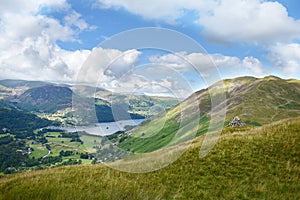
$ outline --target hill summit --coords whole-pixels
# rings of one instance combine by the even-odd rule
[[[18,97],[18,102],[17,106],[24,110],[29,111],[35,111],[40,112],[53,113],[57,111],[58,110],[63,109],[69,107],[71,107],[72,103],[72,95],[73,93],[71,89],[67,87],[56,85],[47,85],[43,86],[31,88],[27,90],[22,94]]]
[[[133,130],[134,134],[131,133],[125,136],[125,140],[121,138],[120,148],[129,149],[135,152],[149,152],[161,148],[172,141],[177,137],[175,144],[189,140],[195,137],[194,133],[196,130],[196,136],[204,134],[209,130],[211,118],[212,100],[211,95],[217,97],[223,93],[219,88],[224,86],[226,98],[225,102],[221,102],[221,105],[226,107],[226,117],[224,126],[227,126],[234,119],[233,125],[261,126],[267,124],[287,118],[300,116],[300,81],[290,79],[286,80],[273,76],[269,76],[264,78],[246,77],[240,77],[233,79],[227,79],[216,83],[205,89],[196,92],[184,101],[168,111],[165,116],[159,116],[153,120],[147,121]],[[189,110],[191,105],[195,103],[194,99],[198,99],[200,113],[200,117]],[[182,113],[189,113],[188,120],[181,122]],[[162,128],[157,131],[156,127],[160,128],[157,124],[163,124]],[[243,122],[236,118],[237,115]],[[155,130],[158,134],[152,134]]]

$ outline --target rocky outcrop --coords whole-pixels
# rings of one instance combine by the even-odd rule
[[[237,116],[235,116],[231,122],[230,121],[229,126],[234,127],[241,127],[247,125]]]

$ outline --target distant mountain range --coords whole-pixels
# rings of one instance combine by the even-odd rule
[[[50,198],[67,199],[87,198],[108,199],[128,198],[133,199],[170,199],[178,197],[180,199],[217,199],[221,197],[225,199],[261,199],[297,199],[299,193],[296,186],[299,182],[300,143],[300,81],[292,79],[286,80],[272,76],[263,78],[245,77],[224,80],[195,93],[180,103],[175,105],[176,101],[170,98],[164,98],[118,94],[113,95],[107,90],[93,88],[85,86],[80,87],[81,92],[70,86],[47,83],[19,81],[4,81],[0,88],[0,199],[46,199]],[[85,106],[84,100],[88,99],[94,102],[98,120],[112,120],[111,100],[118,104],[124,104],[130,108],[128,114],[145,116],[147,109],[158,103],[166,108],[166,113],[162,112],[151,117],[140,125],[126,132],[121,131],[106,137],[97,137],[80,132],[70,133],[57,130],[39,130],[40,127],[55,125],[56,119],[70,119],[72,95],[84,101],[80,106]],[[202,149],[212,116],[217,110],[211,111],[211,97],[218,97],[223,94],[220,85],[225,85],[226,100],[220,104],[227,109],[224,127],[217,143],[205,157],[199,158],[199,148]],[[130,174],[99,165],[87,165],[103,161],[114,168],[134,172],[142,172],[162,168],[155,172]],[[234,116],[238,116],[245,123],[246,127],[231,127],[227,126]],[[69,186],[62,189],[62,183],[67,180]],[[26,170],[30,171],[13,175],[5,175]],[[195,111],[195,107],[199,108],[200,116]],[[86,192],[88,186],[90,191],[101,191],[99,192]],[[59,167],[64,165],[75,165],[77,166]],[[37,169],[46,169],[39,171],[33,171]]]
[[[174,131],[178,129],[180,125],[181,110],[186,110],[187,105],[192,104],[191,99],[197,99],[199,102],[200,118],[200,125],[196,135],[199,135],[206,132],[210,121],[211,100],[209,91],[213,90],[218,87],[221,83],[225,85],[226,89],[226,107],[227,111],[225,126],[235,116],[239,116],[247,125],[258,126],[266,124],[283,119],[300,115],[300,81],[292,79],[286,80],[273,76],[269,76],[264,78],[244,77],[229,79],[214,84],[208,88],[197,92],[180,104],[176,99],[165,97],[157,97],[141,95],[130,95],[114,93],[101,88],[95,88],[87,86],[77,86],[76,89],[80,88],[80,95],[84,94],[84,98],[88,98],[95,102],[95,108],[97,117],[99,122],[109,122],[115,120],[111,106],[113,102],[120,117],[116,120],[121,120],[129,116],[132,118],[140,118],[149,117],[149,108],[154,106],[163,107],[167,112],[168,119],[160,133],[155,135],[157,141],[155,147],[149,147],[148,151],[158,148],[167,142],[165,140],[171,139]],[[78,95],[78,91],[74,90],[74,86],[36,81],[10,80],[0,80],[0,108],[15,110],[36,114],[49,120],[65,123],[67,122],[72,124],[72,95]],[[163,120],[157,115],[153,121],[149,120],[145,122],[135,130],[137,134],[142,134],[146,135],[154,131],[152,127],[157,127]],[[147,139],[129,138],[119,145],[130,149],[128,145],[136,142],[130,140],[138,140],[139,146],[143,146],[143,149],[137,148],[132,149],[145,151],[144,141],[151,146],[152,137],[147,137]],[[197,119],[192,119],[194,115],[190,115],[189,118],[191,124]],[[166,139],[160,140],[161,136]],[[84,118],[81,123],[84,124]],[[189,123],[185,123],[187,127]],[[155,115],[155,112],[150,114]]]
[[[235,162],[239,163],[238,157],[245,144],[256,153],[259,148],[271,149],[281,142],[279,147],[267,156],[277,156],[276,152],[288,146],[286,153],[297,146],[298,136],[292,133],[299,131],[300,101],[300,81],[292,79],[285,80],[274,76],[269,76],[264,78],[244,77],[223,80],[195,93],[180,103],[171,98],[155,97],[140,95],[114,94],[101,88],[94,88],[87,86],[72,86],[40,82],[12,81],[0,81],[0,112],[0,155],[1,160],[0,173],[12,173],[37,167],[41,168],[60,165],[77,164],[81,163],[81,159],[88,163],[92,162],[91,158],[94,158],[93,163],[106,161],[118,165],[122,162],[131,169],[139,168],[145,171],[152,164],[160,163],[157,158],[164,159],[177,155],[192,144],[199,144],[206,138],[208,130],[213,133],[215,126],[225,126],[216,147],[230,134],[249,133],[256,130],[260,147],[252,147],[253,143],[245,142],[250,140],[248,136],[241,136],[238,145],[234,142],[236,137],[232,136],[232,144],[223,143],[220,152],[230,149],[236,158]],[[73,116],[83,125],[92,122],[107,122],[126,119],[128,116],[134,119],[147,116],[149,108],[153,109],[157,106],[164,108],[162,113],[160,109],[153,112],[151,116],[140,125],[127,131],[120,131],[106,137],[101,137],[89,135],[83,132],[73,133],[61,133],[56,130],[41,130],[42,126],[74,125]],[[218,109],[211,110],[211,102],[212,98],[218,98],[221,104],[219,108],[224,107],[228,111],[225,120],[211,126],[213,114],[218,113]],[[77,118],[72,102],[74,97],[80,100],[79,106],[84,111],[91,108],[95,110],[97,121],[90,120],[89,112]],[[247,125],[244,127],[228,127],[229,123],[236,115]],[[118,114],[118,118],[114,118],[112,106],[112,101]],[[265,134],[264,142],[260,142],[261,131]],[[294,152],[286,159],[298,158]],[[74,152],[84,146],[88,148],[80,150],[80,155]],[[220,97],[223,93],[226,97],[222,103]],[[182,166],[190,163],[183,162],[177,170]],[[226,86],[222,94],[221,85]],[[209,159],[203,166],[210,164]],[[260,155],[264,159],[265,151]],[[93,103],[87,107],[86,102]],[[272,147],[267,145],[273,141]],[[49,148],[53,154],[49,156]],[[283,135],[278,139],[279,132]],[[263,128],[254,128],[257,126],[263,126]],[[284,141],[285,136],[290,141]],[[144,161],[139,164],[139,158]],[[294,146],[289,148],[292,141]],[[192,170],[190,166],[187,171]],[[232,150],[232,145],[236,145]],[[29,155],[29,151],[34,153]]]
[[[177,99],[166,97],[159,97],[140,95],[132,95],[113,93],[107,90],[100,88],[96,88],[88,86],[73,86],[65,84],[56,84],[47,82],[16,80],[0,80],[0,107],[11,108],[22,111],[34,113],[47,118],[65,123],[72,123],[72,98],[75,96],[81,98],[83,102],[87,100],[95,102],[95,110],[98,118],[98,122],[110,122],[118,120],[123,120],[129,117],[139,119],[153,115],[156,113],[149,113],[149,108],[154,105],[169,109],[179,103]],[[112,104],[114,104],[114,110],[119,113],[117,117],[113,115]],[[82,124],[89,123],[84,119],[76,119]]]

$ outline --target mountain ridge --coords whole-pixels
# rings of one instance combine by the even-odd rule
[[[123,120],[131,117],[140,119],[155,114],[148,112],[150,107],[157,104],[165,109],[168,109],[179,102],[176,99],[168,97],[160,97],[140,95],[114,93],[99,87],[95,88],[90,86],[80,85],[75,85],[59,84],[47,82],[18,80],[6,79],[8,80],[0,80],[0,98],[1,102],[0,106],[13,107],[20,110],[37,114],[41,116],[61,122],[68,125],[73,125],[76,123],[72,117],[73,113],[72,109],[74,97],[84,105],[86,101],[96,105],[91,105],[90,107],[95,110],[98,119],[93,119],[88,121],[84,119],[82,117],[78,120],[80,124],[85,124],[90,121],[97,122],[112,122],[118,120]],[[117,113],[120,112],[119,116],[114,116],[112,110],[116,110]]]
[[[199,116],[193,116],[190,111],[187,112],[189,105],[193,103],[192,99],[197,99],[199,103],[200,113],[200,122],[196,132],[196,136],[206,133],[210,127],[211,105],[211,99],[210,95],[220,95],[220,91],[217,87],[225,86],[226,99],[224,103],[226,107],[225,127],[235,116],[239,116],[248,126],[260,126],[274,122],[286,118],[300,116],[300,82],[287,79],[283,79],[273,76],[268,76],[263,78],[247,77],[240,77],[233,79],[225,79],[195,93],[185,100],[179,105],[168,111],[168,113],[164,116],[156,118],[152,121],[147,121],[129,132],[125,134],[126,141],[121,136],[118,146],[125,149],[129,149],[134,152],[150,152],[160,148],[169,143],[176,136],[176,132],[184,131],[178,141],[185,141],[193,136],[189,136],[190,132],[184,129],[190,124],[195,123],[195,120],[199,120]],[[190,122],[180,122],[181,112],[185,112],[190,113]],[[161,123],[165,123],[161,130],[156,130],[150,127],[155,127]],[[215,94],[210,94],[210,89]],[[180,112],[180,106],[184,107]],[[181,127],[180,124],[187,124]],[[195,128],[195,124],[191,127]],[[156,131],[155,135],[152,134]]]

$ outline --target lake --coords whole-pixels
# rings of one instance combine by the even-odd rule
[[[56,129],[63,130],[67,132],[85,131],[86,132],[91,135],[104,136],[113,134],[119,131],[124,131],[126,126],[136,126],[142,123],[145,119],[134,119],[132,120],[123,120],[115,122],[97,123],[93,125],[86,126],[66,127],[58,127],[54,126],[46,127],[48,129]]]

